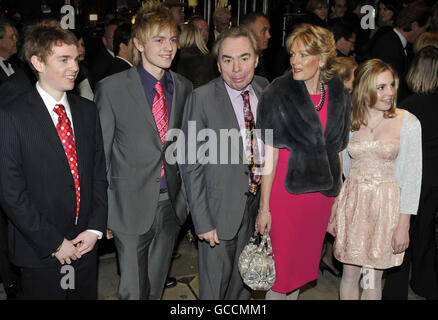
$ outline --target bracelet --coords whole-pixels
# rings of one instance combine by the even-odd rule
[[[270,214],[272,213],[268,210],[260,210],[259,208],[258,213],[261,214]]]

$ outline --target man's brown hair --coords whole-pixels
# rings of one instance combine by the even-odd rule
[[[37,56],[42,62],[46,63],[47,57],[52,54],[52,50],[54,46],[59,46],[63,44],[72,45],[77,45],[78,40],[72,32],[66,29],[62,29],[61,26],[53,23],[40,23],[32,27],[25,37],[23,47],[23,54],[26,61],[34,72],[38,73],[31,62],[31,56]]]
[[[429,7],[422,3],[417,2],[413,2],[408,5],[401,10],[396,19],[395,26],[402,29],[403,31],[408,32],[412,31],[412,23],[417,22],[418,26],[421,27],[425,26],[428,23],[431,16],[431,12]]]

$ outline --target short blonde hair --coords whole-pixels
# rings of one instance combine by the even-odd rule
[[[181,26],[181,32],[178,38],[179,43],[182,49],[183,48],[196,47],[204,54],[208,54],[210,52],[209,51],[204,42],[200,31],[194,24],[184,24],[182,25]]]
[[[438,32],[434,31],[436,32],[425,32],[420,35],[415,41],[413,46],[413,50],[415,54],[419,52],[422,49],[427,46],[434,46],[438,48]]]
[[[429,94],[434,92],[438,87],[438,48],[434,46],[427,46],[419,51],[415,56],[412,62],[406,78],[407,83],[409,88],[415,93],[420,94]]]
[[[354,59],[355,58],[347,57],[336,57],[334,60],[333,69],[336,74],[345,82],[350,80],[352,78],[354,70],[358,67],[358,65]]]
[[[325,83],[332,79],[335,74],[333,67],[334,59],[336,56],[336,50],[334,37],[332,32],[324,28],[308,24],[302,24],[293,30],[286,40],[286,48],[288,53],[289,53],[294,42],[297,41],[301,42],[308,54],[321,57],[319,58],[326,63],[321,69],[321,79]]]
[[[136,15],[135,22],[132,28],[132,37],[137,39],[144,43],[149,39],[160,32],[164,29],[169,28],[177,34],[178,34],[178,28],[176,22],[175,22],[169,9],[160,2],[155,0],[151,0],[146,2]],[[134,64],[138,64],[141,59],[141,53],[134,47]]]
[[[372,59],[365,62],[359,66],[355,73],[355,77],[351,99],[352,111],[352,120],[351,131],[358,131],[361,125],[368,125],[366,117],[367,108],[371,108],[377,103],[377,77],[382,73],[386,71],[390,71],[394,77],[395,85],[395,90],[396,92],[390,109],[384,112],[383,118],[393,118],[396,114],[396,107],[397,101],[396,96],[399,83],[399,79],[394,69],[388,64],[379,59]]]

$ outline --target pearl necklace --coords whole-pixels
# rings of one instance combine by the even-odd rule
[[[315,110],[318,111],[320,111],[322,108],[324,104],[325,100],[325,95],[326,93],[324,89],[324,85],[322,81],[320,81],[320,89],[321,95],[319,103],[315,106]]]

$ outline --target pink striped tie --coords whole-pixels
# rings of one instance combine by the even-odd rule
[[[160,137],[163,146],[164,146],[166,133],[168,128],[168,111],[166,101],[164,95],[162,84],[158,80],[154,88],[156,90],[156,94],[153,102],[152,111],[157,127]],[[161,169],[161,177],[164,177],[164,167],[162,162]]]

